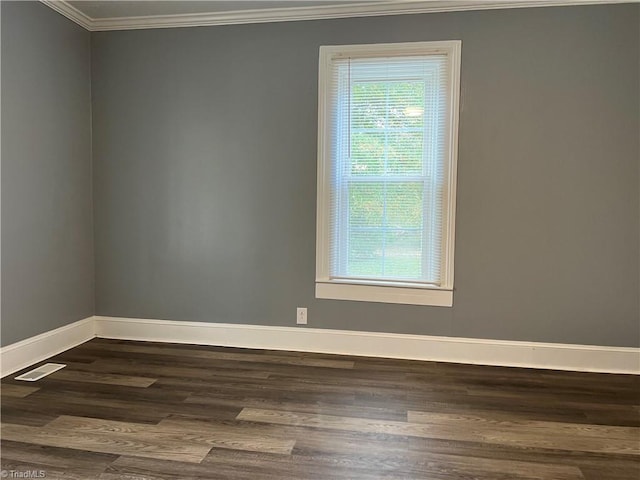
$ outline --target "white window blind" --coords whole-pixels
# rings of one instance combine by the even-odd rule
[[[376,45],[350,47],[323,47],[321,62],[321,136],[319,199],[319,226],[318,281],[427,288],[452,288],[453,217],[455,168],[453,135],[457,117],[457,71],[451,49],[443,48],[443,43],[459,46],[459,42],[440,42],[430,49],[426,43],[385,45],[376,53]]]

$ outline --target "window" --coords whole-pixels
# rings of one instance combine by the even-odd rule
[[[425,305],[451,306],[453,301],[453,262],[460,51],[461,41],[447,41],[372,45],[324,46],[320,48],[319,92],[318,220],[317,232],[316,298],[325,298]]]

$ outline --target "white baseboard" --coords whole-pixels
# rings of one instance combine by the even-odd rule
[[[4,347],[0,348],[0,376],[4,377],[31,365],[58,354],[95,337],[95,317],[89,317],[70,324],[15,343]]]
[[[118,339],[195,344],[339,354],[504,366],[596,372],[640,374],[640,348],[580,345],[462,338],[303,328],[211,323],[107,317],[96,316],[95,321],[96,337]]]
[[[640,374],[640,348],[635,348],[478,339],[303,328],[124,318],[95,316],[90,317],[5,347],[0,348],[0,373],[3,377],[69,349],[95,337],[132,340],[194,344],[338,354],[489,365],[596,372]]]

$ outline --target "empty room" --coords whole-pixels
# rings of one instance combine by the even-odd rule
[[[1,113],[0,477],[61,479],[566,480],[640,480],[640,3],[636,1],[578,0],[1,1],[0,5]]]

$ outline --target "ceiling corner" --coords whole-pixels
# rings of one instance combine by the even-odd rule
[[[47,6],[66,17],[77,24],[89,31],[93,31],[93,26],[94,20],[64,0],[38,0],[43,4]]]

